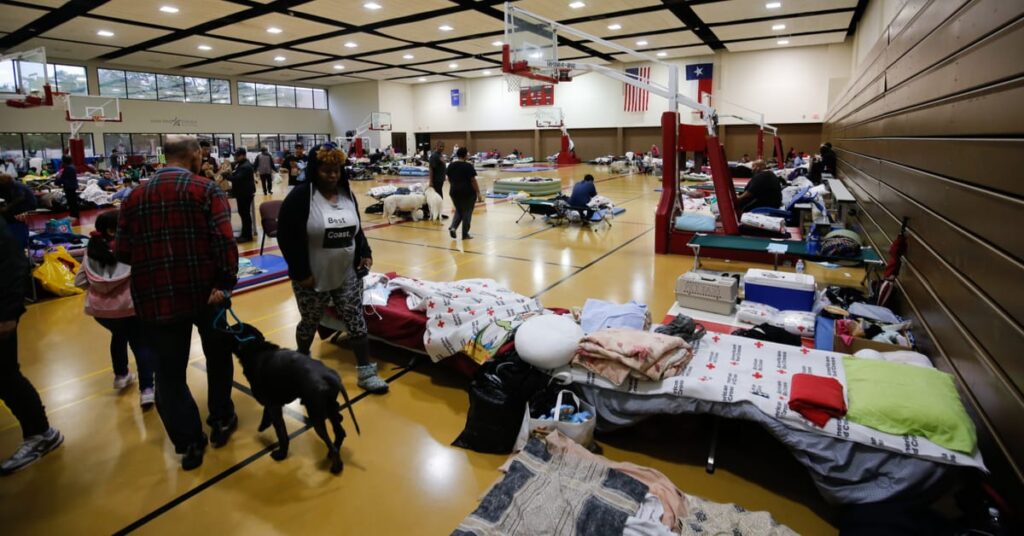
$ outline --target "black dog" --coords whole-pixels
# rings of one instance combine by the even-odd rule
[[[264,409],[259,431],[263,431],[273,424],[279,444],[278,449],[271,453],[273,459],[279,461],[285,459],[288,453],[289,439],[281,408],[299,398],[307,411],[309,421],[318,435],[327,446],[331,472],[338,475],[344,466],[340,456],[340,449],[346,434],[341,424],[342,418],[337,396],[340,392],[348,406],[357,434],[359,429],[347,392],[337,372],[317,360],[296,351],[282,348],[265,340],[262,334],[253,326],[240,324],[228,328],[227,332],[234,336],[233,350],[239,359],[254,396]],[[333,443],[328,435],[325,420],[331,423],[335,437]]]

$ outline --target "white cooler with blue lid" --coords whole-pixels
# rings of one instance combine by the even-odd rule
[[[813,311],[815,296],[815,278],[810,275],[758,269],[749,269],[744,278],[744,289],[745,299],[749,301],[766,304],[781,310]]]

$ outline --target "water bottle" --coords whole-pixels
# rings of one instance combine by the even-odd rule
[[[795,265],[795,269],[796,273],[800,274],[804,273],[805,265],[803,260],[799,259]]]
[[[815,255],[819,254],[820,250],[820,238],[817,232],[812,231],[810,235],[807,240],[806,251],[808,254]]]

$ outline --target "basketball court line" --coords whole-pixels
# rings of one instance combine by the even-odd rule
[[[642,237],[655,229],[653,225],[645,231],[637,235],[588,263],[573,273],[559,280],[532,296],[533,299],[538,297],[578,275],[582,272],[598,263]]]

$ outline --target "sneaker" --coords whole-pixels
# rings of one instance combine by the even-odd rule
[[[356,367],[357,368],[358,378],[357,385],[361,388],[373,394],[380,394],[387,393],[389,389],[388,383],[378,376],[378,367],[376,363]]]
[[[452,240],[453,238],[453,240],[457,238],[456,233],[457,232],[453,229],[449,229],[449,233]]]
[[[468,234],[464,234],[462,237],[463,240],[470,240],[474,238],[472,235],[467,233]]]
[[[155,403],[155,392],[153,388],[146,388],[141,391],[140,396],[140,405],[144,410],[151,406]]]
[[[238,423],[237,414],[233,414],[227,421],[209,423],[211,427],[210,442],[214,448],[219,448],[225,445],[232,434],[237,429]]]
[[[132,373],[127,374],[122,376],[115,376],[113,384],[113,388],[116,390],[121,391],[133,384],[136,378],[136,375]]]
[[[188,446],[185,451],[182,458],[181,465],[182,469],[186,471],[192,470],[202,465],[205,448],[206,447],[205,442],[200,442]]]
[[[20,470],[34,463],[55,449],[63,443],[65,437],[56,429],[51,427],[45,433],[26,438],[21,445],[12,456],[0,464],[0,475],[7,475]]]

